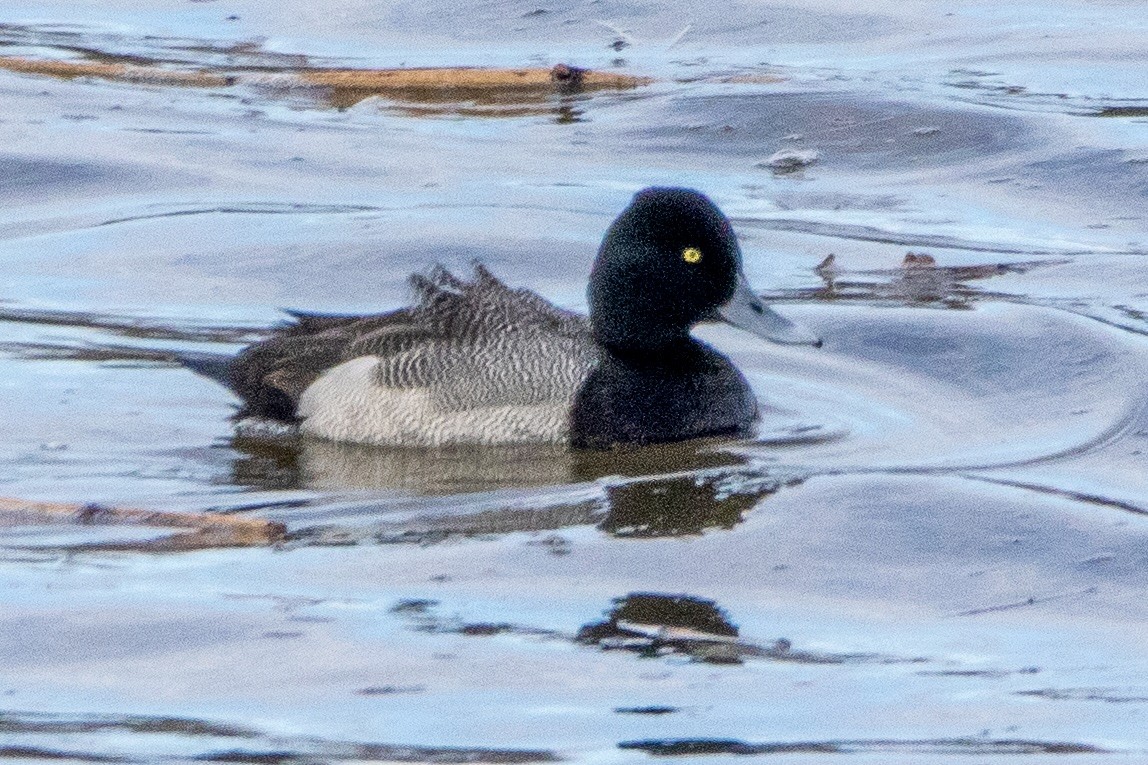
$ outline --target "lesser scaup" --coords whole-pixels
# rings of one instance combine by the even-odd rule
[[[742,271],[740,250],[730,222],[706,196],[686,188],[649,188],[639,192],[607,231],[589,278],[590,319],[557,307],[527,289],[510,289],[480,265],[473,281],[463,281],[442,269],[410,279],[418,297],[414,306],[371,317],[297,315],[295,322],[243,351],[225,367],[224,379],[243,401],[239,418],[261,418],[297,424],[302,433],[338,441],[399,446],[436,446],[454,443],[568,442],[580,448],[663,442],[745,432],[757,415],[757,402],[743,376],[726,357],[688,334],[701,321],[723,320],[779,343],[819,344],[817,338],[770,310],[750,291]]]

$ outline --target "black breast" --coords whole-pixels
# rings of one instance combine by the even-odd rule
[[[678,441],[699,437],[741,433],[747,430],[758,414],[756,401],[744,377],[728,359],[702,342],[689,338],[670,349],[664,349],[655,356],[624,354],[604,349],[598,366],[584,382],[576,395],[571,414],[571,438],[574,446],[604,448],[622,444],[643,444]]]

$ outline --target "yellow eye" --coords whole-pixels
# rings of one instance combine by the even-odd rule
[[[688,247],[682,251],[682,257],[685,262],[692,264],[698,264],[702,259],[702,253],[698,248],[692,247]]]

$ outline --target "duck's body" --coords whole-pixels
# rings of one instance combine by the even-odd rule
[[[740,282],[740,252],[728,221],[709,200],[696,192],[679,189],[649,189],[639,193],[607,233],[590,279],[591,319],[553,306],[532,291],[509,288],[480,266],[469,283],[441,269],[411,279],[419,300],[414,306],[378,316],[352,317],[297,315],[295,323],[241,352],[228,367],[225,380],[244,402],[239,416],[296,424],[303,434],[346,442],[421,447],[460,443],[569,442],[577,446],[606,447],[620,444],[662,442],[745,431],[756,417],[757,403],[745,379],[724,356],[689,335],[689,328],[739,299],[746,305],[735,323],[758,320],[775,341],[812,342],[816,340],[766,309]]]
[[[303,433],[339,441],[410,446],[437,446],[452,443],[560,442],[568,437],[569,410],[575,393],[595,365],[599,356],[586,318],[556,308],[529,291],[510,289],[480,266],[474,280],[466,283],[439,268],[429,277],[412,278],[421,299],[416,306],[381,316],[340,320],[333,317],[304,317],[281,338],[267,341],[281,345],[269,354],[264,344],[254,345],[237,359],[235,369],[254,385],[248,401],[277,401],[280,406],[257,408],[249,404],[244,416],[278,417],[287,412]]]

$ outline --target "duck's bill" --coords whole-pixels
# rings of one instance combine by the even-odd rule
[[[734,295],[716,311],[719,319],[762,338],[780,344],[821,346],[822,340],[810,330],[778,314],[763,302],[750,288],[743,274],[739,279]]]

